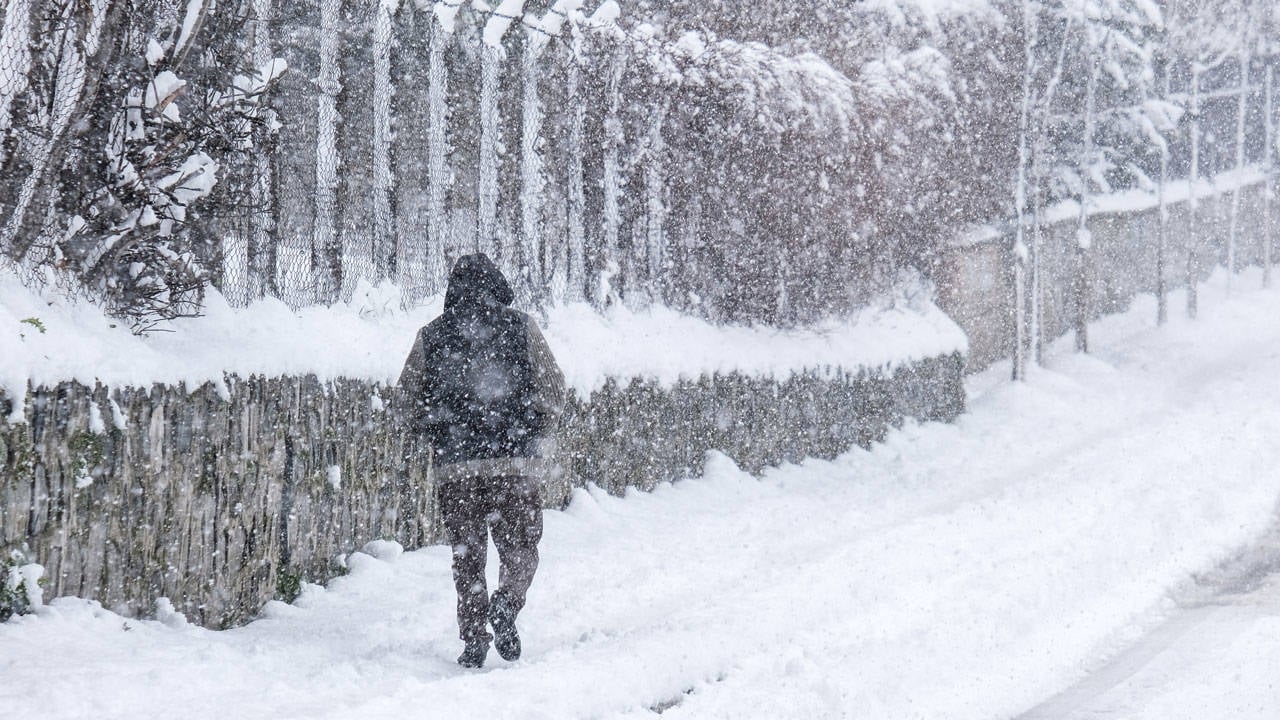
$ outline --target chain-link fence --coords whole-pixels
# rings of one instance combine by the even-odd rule
[[[291,38],[291,74],[274,95],[282,126],[278,150],[271,156],[273,263],[260,263],[253,244],[246,264],[237,247],[226,254],[225,289],[236,304],[251,299],[259,287],[293,306],[349,300],[360,283],[395,282],[406,306],[443,291],[449,265],[462,253],[488,251],[517,286],[517,295],[526,305],[584,299],[610,303],[624,294],[662,302],[670,291],[680,303],[697,293],[673,293],[682,284],[671,277],[688,268],[717,268],[714,257],[680,267],[669,259],[666,224],[687,218],[686,202],[700,208],[704,199],[668,189],[671,176],[679,170],[663,137],[666,109],[677,103],[660,87],[641,88],[656,56],[676,52],[649,37],[597,34],[591,24],[560,33],[566,21],[522,20],[462,7],[449,28],[437,14],[404,4],[394,16],[381,4],[322,0],[313,15],[277,25],[274,35]],[[241,265],[248,267],[247,296],[235,285]],[[519,28],[515,33],[491,26],[501,19]]]

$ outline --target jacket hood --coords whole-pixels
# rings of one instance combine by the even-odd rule
[[[514,293],[506,278],[489,257],[483,253],[475,253],[459,258],[451,271],[446,294],[444,307],[446,311],[457,308],[495,303],[505,306],[510,305],[514,300]]]

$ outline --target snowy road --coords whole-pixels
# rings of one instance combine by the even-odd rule
[[[1215,718],[1273,720],[1280,712],[1280,525],[1276,526],[1258,545],[1204,576],[1179,600],[1182,608],[1146,635],[1087,675],[1082,681],[1021,716],[1017,720],[1100,720],[1112,718],[1164,720]]]
[[[1239,291],[1257,280],[1245,277],[1230,300],[1212,287],[1202,293],[1202,321],[1149,330],[1149,304],[1094,326],[1095,357],[1058,353],[1023,387],[1005,383],[999,369],[971,381],[970,412],[954,425],[909,426],[872,450],[749,476],[719,457],[703,477],[620,499],[581,491],[568,511],[548,515],[542,568],[521,621],[526,658],[509,665],[492,653],[485,671],[459,669],[446,549],[400,554],[385,545],[351,557],[351,574],[323,589],[310,586],[295,606],[268,605],[265,618],[239,630],[212,633],[170,617],[155,621],[127,620],[84,601],[60,599],[39,614],[0,626],[0,707],[15,717],[70,718],[594,718],[663,716],[697,718],[990,718],[1031,717],[1278,717],[1280,624],[1270,583],[1233,605],[1218,597],[1194,608],[1195,575],[1218,567],[1265,535],[1275,518],[1280,482],[1280,293]],[[1212,699],[1247,698],[1246,708],[1207,703]]]

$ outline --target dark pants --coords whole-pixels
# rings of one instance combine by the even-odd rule
[[[522,609],[539,561],[537,546],[542,534],[542,512],[539,483],[535,478],[517,476],[513,477],[467,477],[441,483],[439,497],[446,534],[453,551],[452,570],[458,597],[457,612],[460,636],[466,642],[477,640],[489,641],[491,636],[486,627],[490,600],[487,590],[485,575],[488,536],[490,528],[500,561],[499,588],[497,592],[515,615]]]

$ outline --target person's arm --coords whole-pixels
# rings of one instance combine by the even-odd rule
[[[563,411],[565,402],[565,386],[563,374],[557,364],[549,346],[534,321],[530,318],[526,323],[526,334],[533,388],[530,405],[532,431],[540,433],[554,426]]]
[[[425,431],[424,423],[426,411],[424,406],[426,385],[426,353],[424,343],[424,331],[419,331],[398,381],[400,389],[399,401],[399,412],[401,421],[414,432],[421,433]]]

